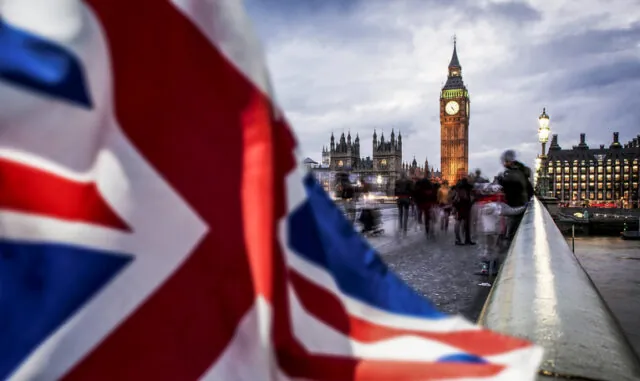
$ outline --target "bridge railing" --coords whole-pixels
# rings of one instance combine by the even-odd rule
[[[528,339],[544,348],[545,354],[540,369],[540,380],[556,379],[570,377],[577,379],[612,381],[640,380],[640,362],[614,317],[556,226],[545,207],[535,198],[526,212],[495,283],[480,315],[479,323],[493,330]]]

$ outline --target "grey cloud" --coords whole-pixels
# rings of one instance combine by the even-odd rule
[[[611,63],[615,60],[618,53],[636,49],[640,39],[640,23],[636,23],[628,28],[621,28],[597,30],[587,30],[576,34],[570,33],[556,37],[548,41],[535,42],[535,41],[519,42],[512,47],[512,55],[505,57],[505,61],[501,67],[496,69],[511,76],[533,75],[554,70],[565,70],[571,72],[577,67],[582,67],[599,61]],[[506,71],[506,67],[511,69]]]
[[[561,83],[556,83],[556,90],[570,93],[575,92],[583,92],[592,90],[597,91],[602,91],[602,88],[623,83],[637,82],[636,94],[640,93],[640,60],[636,59],[626,59],[621,61],[602,64],[582,70],[578,70],[575,74],[569,76]]]
[[[491,3],[487,9],[487,13],[498,15],[514,23],[521,23],[537,21],[541,20],[541,13],[526,3],[522,2],[509,2],[505,3]]]
[[[464,9],[465,15],[471,20],[476,20],[489,19],[495,21],[505,22],[518,25],[519,24],[535,22],[540,20],[542,16],[541,13],[525,2],[517,1],[512,2],[489,3],[483,7],[474,5]]]
[[[310,16],[312,17],[322,13],[344,13],[353,11],[360,4],[360,0],[245,0],[244,3],[250,14],[260,14],[261,17],[267,14],[277,16],[282,19],[290,18],[295,20],[301,17]]]

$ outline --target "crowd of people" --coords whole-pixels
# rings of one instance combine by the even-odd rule
[[[531,169],[516,159],[515,151],[509,150],[502,154],[501,159],[504,169],[492,182],[483,177],[480,170],[461,178],[454,184],[449,184],[446,180],[441,182],[428,176],[414,181],[402,173],[400,178],[396,181],[394,190],[398,211],[398,234],[406,236],[411,222],[418,229],[423,229],[428,240],[436,239],[438,235],[448,232],[450,219],[454,218],[454,245],[480,245],[479,250],[483,266],[481,272],[486,273],[498,268],[497,261],[498,245],[502,242],[508,242],[513,238],[522,219],[527,204],[533,195],[533,187],[531,183]],[[336,196],[342,200],[347,216],[354,224],[358,219],[363,226],[362,233],[381,231],[375,227],[380,224],[380,214],[373,208],[362,206],[359,220],[357,215],[356,202],[366,199],[365,195],[370,191],[370,186],[363,178],[359,182],[359,186],[353,187],[346,172],[337,175]]]
[[[398,233],[406,236],[411,214],[417,228],[423,229],[428,239],[434,239],[439,233],[446,233],[449,228],[449,220],[452,215],[455,220],[454,231],[455,245],[477,245],[473,238],[479,240],[484,272],[497,267],[497,245],[502,241],[509,241],[513,238],[523,216],[527,204],[533,195],[533,187],[531,183],[531,170],[516,159],[515,151],[509,150],[503,153],[501,159],[504,169],[492,182],[482,176],[480,169],[450,185],[446,181],[440,182],[427,176],[414,182],[403,173],[395,185],[395,194],[397,198],[398,216]]]

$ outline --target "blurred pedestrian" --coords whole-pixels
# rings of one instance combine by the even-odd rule
[[[441,231],[447,233],[448,229],[452,206],[451,207],[450,190],[448,181],[444,180],[438,191],[437,199],[440,210],[441,220],[440,227]]]
[[[510,207],[514,208],[518,208],[526,205],[533,195],[533,187],[530,181],[531,174],[531,170],[522,163],[516,160],[516,153],[512,150],[506,150],[501,157],[501,161],[505,169],[501,177],[500,181],[505,197],[506,204]],[[510,216],[507,228],[507,240],[513,239],[524,214],[524,212]]]
[[[427,237],[433,236],[433,229],[432,231],[434,216],[434,207],[437,203],[437,190],[438,192],[437,184],[431,181],[429,174],[426,174],[423,179],[421,179],[416,183],[414,193],[414,199],[418,208],[421,212],[422,220]]]
[[[477,235],[479,246],[479,251],[482,268],[479,275],[496,275],[498,270],[499,240],[498,238],[501,231],[501,211],[504,200],[502,189],[499,185],[487,183],[476,183],[474,186],[474,193],[476,194],[477,222]]]
[[[456,223],[454,228],[455,234],[455,245],[476,245],[471,239],[471,227],[470,223],[472,200],[472,186],[467,177],[464,177],[456,183],[453,196],[453,207],[456,212]],[[464,233],[464,243],[462,240],[461,233]]]
[[[406,237],[407,231],[407,225],[409,214],[409,210],[413,189],[413,185],[410,179],[407,178],[405,173],[401,173],[400,178],[396,180],[394,190],[395,195],[397,199],[398,215],[398,220],[399,224],[398,229],[398,233],[402,232]]]
[[[356,213],[356,191],[350,181],[347,173],[341,172],[336,174],[336,181],[335,194],[336,198],[342,200],[343,205],[348,219],[353,223],[355,223],[357,211]]]

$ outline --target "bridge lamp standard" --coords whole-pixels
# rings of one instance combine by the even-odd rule
[[[376,182],[378,186],[378,191],[380,191],[382,182],[382,176],[380,175],[378,175],[376,179]]]
[[[541,195],[547,196],[548,191],[548,187],[546,163],[546,143],[548,142],[550,133],[549,121],[549,117],[546,113],[546,108],[543,108],[543,112],[538,119],[539,126],[538,131],[538,137],[541,144],[542,149],[541,154],[538,158],[540,164],[539,165],[540,184],[539,189]]]

